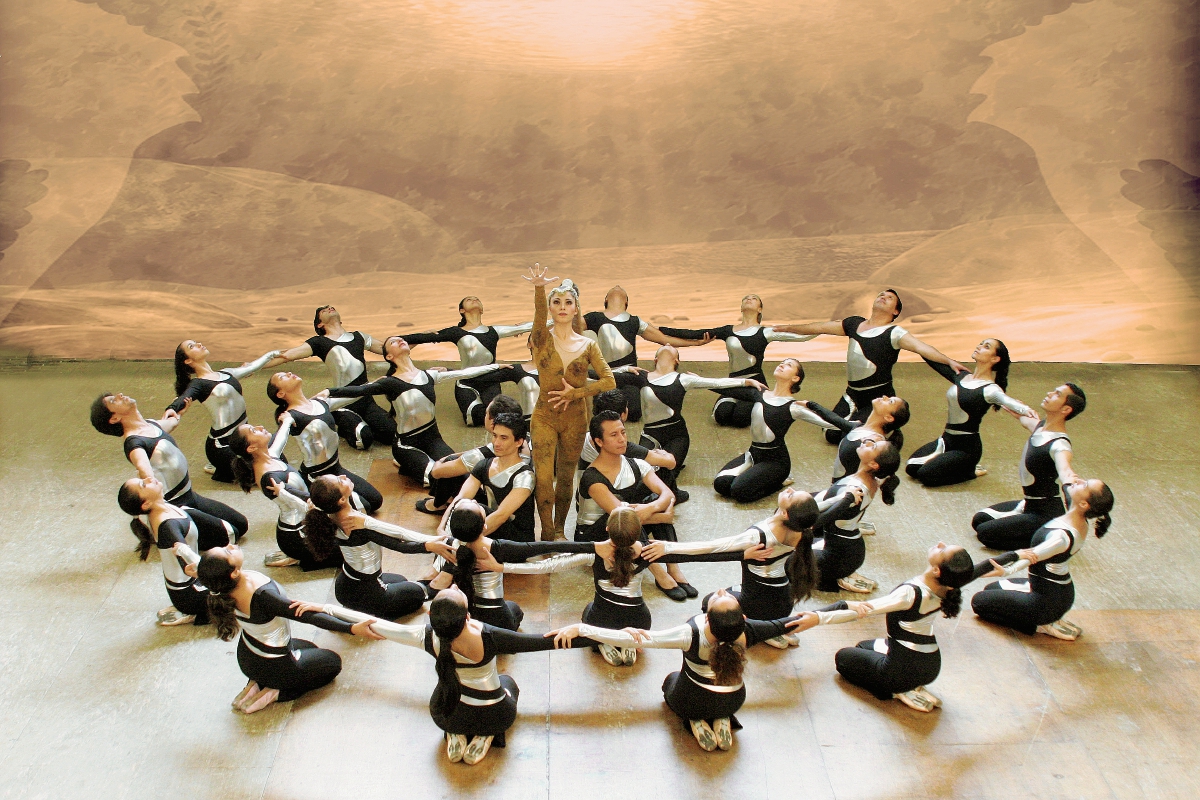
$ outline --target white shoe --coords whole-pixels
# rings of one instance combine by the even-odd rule
[[[931,712],[940,705],[941,701],[922,687],[906,692],[893,695],[893,697],[909,707],[925,713]]]
[[[215,466],[211,464],[205,464],[203,468],[203,472],[210,475],[215,474],[216,470]]]
[[[625,662],[624,655],[621,648],[601,643],[598,647],[599,653],[606,662],[613,666],[624,666]]]
[[[298,559],[292,558],[282,551],[276,551],[264,557],[263,563],[265,567],[272,568],[286,567],[296,565],[300,563]]]
[[[636,663],[638,651],[634,648],[621,648],[621,652],[623,657],[623,664],[626,666],[632,666]]]
[[[195,621],[195,615],[184,614],[176,609],[172,608],[166,613],[160,612],[157,620],[157,624],[165,627],[169,627],[189,624]]]
[[[1078,633],[1070,627],[1063,624],[1062,619],[1048,624],[1037,626],[1036,632],[1067,641],[1074,641],[1081,631]]]
[[[980,465],[977,465],[974,470],[975,477],[982,477],[988,475],[988,470]]]
[[[794,478],[788,477],[783,481],[782,486],[787,487],[785,486],[790,486],[794,484]]]
[[[786,650],[790,645],[784,635],[779,635],[762,641],[763,643],[780,650]]]
[[[258,693],[261,689],[255,681],[250,680],[239,694],[234,699],[231,704],[233,709],[240,711],[241,707],[248,698]]]
[[[876,526],[872,523],[864,522],[859,524],[858,530],[863,535],[875,535],[877,531]]]
[[[858,574],[854,573],[845,578],[839,579],[837,583],[839,587],[845,590],[857,593],[870,593],[876,589],[878,584],[874,581]]]
[[[1059,619],[1057,624],[1071,631],[1077,637],[1082,635],[1083,631],[1081,627],[1063,617]]]
[[[470,742],[467,747],[463,757],[463,762],[469,765],[474,765],[478,763],[485,757],[489,750],[493,740],[493,736],[476,736]]]
[[[455,763],[462,761],[468,745],[468,741],[465,735],[457,734],[446,734],[447,744],[446,752],[450,762]]]
[[[717,746],[721,751],[727,751],[731,749],[733,742],[733,736],[730,718],[721,718],[713,721],[712,729]]]
[[[237,708],[246,714],[252,714],[262,710],[276,702],[279,695],[279,689],[264,689],[247,702]]]
[[[700,746],[707,752],[712,752],[718,747],[714,732],[705,720],[692,720],[689,724],[693,734]]]

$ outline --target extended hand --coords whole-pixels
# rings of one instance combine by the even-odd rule
[[[372,618],[355,624],[351,627],[351,631],[354,635],[373,640],[381,640],[385,638],[370,627],[374,623],[380,621]]]
[[[661,541],[652,541],[642,547],[640,555],[644,560],[651,562],[655,561],[666,554],[666,550],[665,543]]]
[[[786,626],[791,633],[800,633],[819,625],[819,618],[817,614],[809,611],[805,611],[800,613],[796,618],[786,623]]]
[[[539,263],[536,263],[529,268],[529,275],[522,276],[534,286],[545,286],[549,284],[560,280],[557,276],[548,278],[546,269],[541,267]]]

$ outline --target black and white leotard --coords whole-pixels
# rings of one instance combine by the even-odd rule
[[[537,365],[531,362],[528,367],[524,364],[513,364],[506,378],[516,383],[516,397],[521,407],[523,416],[528,424],[530,420],[540,394],[540,388]]]
[[[647,329],[648,323],[625,311],[614,317],[609,317],[604,311],[594,311],[583,315],[586,329],[596,341],[605,360],[614,371],[617,387],[626,397],[628,408],[628,421],[633,422],[641,421],[642,411],[638,389],[631,374],[627,372],[616,373],[616,368],[637,364],[636,344],[638,335]]]
[[[899,342],[908,332],[905,328],[892,323],[868,329],[860,333],[859,326],[867,320],[859,315],[842,319],[843,334],[848,338],[846,362],[847,374],[847,388],[833,409],[834,413],[849,419],[864,421],[871,412],[871,402],[875,398],[894,394],[892,370],[898,360],[900,349]],[[826,439],[835,444],[843,435],[837,430],[827,430]]]
[[[866,484],[853,473],[836,481],[828,488],[813,495],[820,511],[814,532],[824,539],[814,546],[819,576],[817,586],[820,591],[839,592],[838,580],[852,574],[864,563],[866,551],[859,525],[862,517],[873,498]],[[862,492],[861,504],[852,492],[853,487]]]
[[[530,494],[513,515],[488,534],[492,539],[503,539],[521,542],[534,542],[535,499],[533,494],[536,483],[535,474],[531,465],[524,458],[506,469],[491,473],[491,468],[496,459],[492,457],[480,460],[471,470],[471,475],[479,481],[486,496],[486,504],[489,513],[497,509],[514,489],[526,489]]]
[[[780,332],[769,326],[756,325],[736,331],[732,324],[708,329],[681,329],[664,327],[660,329],[665,335],[687,339],[700,339],[707,333],[712,339],[723,340],[726,344],[730,378],[753,379],[769,386],[762,367],[768,345],[773,342],[803,342],[812,339],[813,335]],[[713,419],[719,425],[744,428],[751,425],[752,406],[758,399],[759,390],[743,386],[716,390],[720,397],[713,407]]]
[[[382,494],[365,479],[346,469],[340,463],[337,425],[334,415],[336,410],[352,403],[350,398],[338,397],[327,400],[309,399],[307,408],[316,408],[318,413],[311,413],[297,409],[288,410],[294,421],[292,435],[296,437],[302,454],[301,474],[309,486],[315,478],[325,475],[345,476],[352,480],[357,501],[356,506],[368,513],[376,512],[383,504]]]
[[[528,333],[532,330],[533,322],[518,325],[480,326],[470,329],[454,326],[434,332],[411,334],[403,337],[410,346],[437,342],[454,343],[459,351],[461,369],[495,364],[499,339]],[[483,426],[486,409],[493,398],[500,393],[500,384],[518,379],[506,368],[493,372],[459,379],[455,386],[455,398],[467,426]]]
[[[260,370],[266,363],[280,353],[272,350],[243,367],[230,367],[215,371],[218,378],[192,378],[183,392],[167,408],[181,413],[190,401],[202,404],[210,414],[212,424],[205,445],[206,456],[216,470],[212,475],[213,480],[229,483],[233,481],[232,463],[235,456],[229,451],[227,439],[237,426],[246,420],[246,407],[240,380]]]
[[[906,463],[907,474],[927,486],[941,486],[961,483],[975,478],[975,468],[982,456],[982,441],[979,435],[980,424],[990,408],[1000,406],[1021,415],[1029,414],[1031,409],[1007,395],[996,382],[978,379],[968,372],[956,372],[952,367],[927,360],[928,364],[952,384],[947,391],[948,419],[944,432],[938,439],[920,447]]]
[[[381,547],[402,553],[419,554],[427,552],[425,544],[438,538],[422,534],[366,516],[365,526],[348,533],[338,530],[335,537],[342,556],[342,566],[334,581],[334,593],[337,600],[347,607],[386,619],[393,619],[413,613],[421,608],[426,598],[424,587],[418,583],[409,581],[402,575],[383,572]]]
[[[865,428],[863,422],[844,418],[812,401],[807,401],[809,409],[816,419],[805,420],[828,430],[838,430],[841,436],[833,465],[832,478],[835,482],[841,478],[858,471],[860,464],[857,448],[864,442],[892,441],[899,450],[902,445],[903,437],[901,430],[896,430],[887,436],[883,436],[872,430]]]
[[[806,407],[789,397],[779,397],[771,393],[763,393],[753,405],[750,417],[752,442],[749,451],[725,464],[714,480],[714,489],[720,494],[740,502],[753,502],[780,490],[791,471],[791,461],[785,437],[793,422],[798,420],[813,421],[817,419]]]
[[[167,592],[175,608],[184,614],[195,615],[195,625],[206,625],[209,620],[207,605],[208,590],[185,572],[185,565],[199,563],[199,553],[210,548],[226,546],[229,542],[222,521],[194,509],[188,510],[178,509],[182,516],[162,519],[155,533],[156,545],[161,563]],[[182,545],[178,554],[174,549],[176,544]]]
[[[1021,501],[1010,501],[994,505],[977,512],[971,522],[981,543],[990,548],[1002,550],[1014,550],[1028,547],[1035,532],[1049,521],[1065,513],[1066,507],[1063,501],[1059,458],[1071,451],[1071,441],[1065,432],[1045,431],[1044,421],[1026,441],[1019,464],[1019,471],[1024,497]]]
[[[330,371],[334,386],[356,386],[367,382],[367,364],[364,353],[373,345],[372,337],[359,331],[348,331],[336,339],[323,335],[316,335],[306,340],[313,353],[323,361]],[[360,397],[352,404],[336,409],[334,413],[340,435],[353,446],[359,449],[367,449],[374,440],[390,444],[395,439],[396,429],[395,423],[371,397]]]
[[[429,491],[432,498],[432,508],[441,509],[458,494],[471,470],[484,459],[492,458],[496,455],[489,444],[462,452],[457,458],[467,469],[467,473],[447,478],[436,478],[430,471],[429,484]],[[481,491],[475,498],[481,503],[485,500]]]
[[[597,484],[605,486],[621,502],[633,505],[647,502],[652,493],[643,480],[654,468],[644,460],[631,456],[627,453],[622,458],[621,466],[615,479],[611,481],[593,465],[584,470],[580,479],[577,500],[577,518],[575,534],[575,541],[599,542],[608,538],[606,527],[609,515],[589,494],[591,486]],[[653,523],[642,526],[648,537],[663,541],[675,541],[677,537],[673,525],[669,523]]]

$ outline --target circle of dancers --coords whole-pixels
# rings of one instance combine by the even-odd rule
[[[745,692],[746,649],[798,647],[803,630],[884,615],[887,634],[836,652],[836,672],[877,697],[930,713],[943,702],[928,689],[942,668],[934,621],[960,614],[964,585],[993,577],[971,600],[978,618],[1025,633],[1075,640],[1083,631],[1065,617],[1075,598],[1069,562],[1090,536],[1106,534],[1115,498],[1107,484],[1075,474],[1067,425],[1086,409],[1086,394],[1075,382],[1049,389],[1038,410],[1006,395],[1011,356],[1000,339],[983,339],[966,367],[895,324],[904,306],[896,290],[876,295],[868,315],[818,323],[764,326],[759,296],[742,297],[738,324],[706,329],[659,328],[628,312],[630,297],[619,285],[607,292],[603,310],[583,314],[578,287],[535,264],[523,277],[533,289],[533,322],[485,326],[480,298],[464,297],[457,326],[383,340],[347,328],[333,305],[316,309],[313,338],[235,367],[215,369],[202,342],[186,340],[175,351],[175,398],[158,419],[146,419],[134,398],[106,391],[91,406],[94,429],[118,438],[135,473],[117,492],[144,561],[157,549],[170,605],[157,613],[160,626],[213,624],[220,640],[238,639],[237,661],[248,682],[232,701],[233,710],[249,714],[330,683],[343,667],[338,654],[291,635],[291,621],[421,649],[433,658],[437,682],[429,707],[450,761],[476,764],[504,740],[516,717],[519,686],[497,670],[497,655],[588,647],[613,667],[630,666],[644,648],[680,649],[683,662],[662,684],[665,701],[706,751],[731,749]],[[1030,432],[1017,466],[1024,496],[982,509],[970,522],[981,544],[1000,553],[976,564],[963,547],[938,541],[929,548],[916,575],[880,597],[796,610],[814,591],[870,594],[879,586],[859,572],[867,562],[864,516],[874,501],[895,504],[900,470],[925,487],[958,484],[983,476],[980,428],[990,411],[1004,411]],[[749,445],[713,476],[713,491],[742,504],[777,495],[774,511],[743,531],[703,541],[679,541],[675,508],[690,498],[677,484],[691,447],[683,397],[694,388],[717,393],[711,417],[717,425],[749,429]],[[277,550],[263,560],[271,572],[336,570],[333,605],[291,601],[279,582],[247,565],[239,541],[250,527],[244,514],[194,491],[188,461],[172,434],[191,405],[202,404],[212,418],[204,449],[211,479],[261,494],[278,507]],[[595,590],[578,623],[544,633],[520,632],[523,610],[504,596],[504,575],[589,571]],[[357,449],[389,444],[397,472],[430,490],[415,509],[439,517],[435,534],[421,533],[374,518],[385,499],[368,481],[340,465],[339,442]],[[910,404],[896,395],[891,371],[902,349],[919,354],[947,383],[948,418],[942,436],[901,459]],[[805,376],[802,361],[786,357],[767,377],[762,366],[770,342],[804,342],[820,335],[847,338],[847,388],[831,409],[798,396]],[[791,458],[784,439],[795,420],[813,424],[837,450],[830,485],[803,491],[790,485]],[[333,386],[308,396],[300,376],[273,371],[264,390],[277,409],[271,427],[249,423],[242,382],[260,371],[313,355],[325,361]],[[485,428],[489,444],[456,454],[438,431],[435,387],[450,380],[465,425]],[[679,348],[724,341],[730,377],[715,380],[680,371]],[[700,612],[671,627],[656,627],[643,595],[644,573],[673,601],[700,600]],[[700,596],[681,566],[692,561],[737,561],[740,582]],[[454,342],[461,357],[460,369],[417,368],[410,350],[430,342]],[[415,580],[383,571],[382,549],[432,556],[426,572]],[[530,362],[502,365],[496,357],[498,339],[529,333]],[[638,337],[660,344],[650,371],[636,365]],[[367,351],[383,356],[388,374],[369,381]],[[413,625],[395,621],[428,608],[428,621]],[[629,441],[625,423],[643,421],[639,442]],[[284,454],[290,438],[300,446],[298,468]],[[572,540],[565,535],[571,505],[577,510]]]

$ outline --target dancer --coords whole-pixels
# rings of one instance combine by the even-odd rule
[[[427,599],[422,584],[408,581],[403,575],[382,572],[382,547],[408,554],[429,552],[449,557],[451,550],[439,537],[422,534],[370,517],[354,508],[350,501],[355,486],[347,476],[324,475],[313,481],[310,488],[312,508],[305,518],[306,543],[317,560],[325,561],[336,548],[341,550],[343,564],[334,581],[334,594],[338,601],[346,606],[388,619],[395,619],[418,611]]]
[[[818,522],[818,504],[811,495],[788,487],[779,493],[776,509],[772,516],[750,527],[740,534],[713,540],[694,542],[652,542],[642,550],[643,558],[656,562],[661,556],[674,554],[743,553],[741,583],[726,590],[728,594],[736,598],[748,618],[760,620],[776,619],[789,616],[797,602],[810,597],[817,581],[817,570],[813,547],[813,527]],[[799,644],[795,636],[787,635],[767,640],[767,644],[782,649]],[[706,608],[713,595],[707,595],[702,603],[702,609]]]
[[[657,470],[673,470],[676,466],[675,457],[664,449],[650,449],[638,443],[627,442],[627,446],[624,454],[630,457],[644,460]],[[606,411],[617,413],[623,425],[628,419],[628,406],[625,394],[618,389],[613,389],[596,395],[593,399],[592,408],[592,420],[597,415]],[[585,438],[575,477],[576,488],[584,471],[594,462],[600,451],[591,439],[590,435],[585,432]],[[677,493],[675,503],[681,502]]]
[[[160,420],[146,420],[139,411],[136,400],[122,393],[104,392],[91,405],[90,419],[93,426],[99,433],[123,438],[124,453],[141,478],[153,477],[163,485],[166,502],[187,509],[196,509],[221,520],[229,526],[228,535],[235,541],[246,534],[249,523],[245,516],[223,503],[199,495],[192,487],[186,458],[170,434],[179,423],[180,414],[168,408]]]
[[[578,635],[615,647],[675,649],[684,651],[682,669],[669,675],[663,683],[663,693],[668,706],[686,723],[702,748],[707,751],[729,750],[733,743],[733,729],[742,727],[734,715],[745,702],[746,694],[743,678],[746,648],[816,623],[815,615],[810,612],[796,617],[766,621],[746,619],[736,597],[722,589],[713,594],[707,613],[694,616],[681,626],[659,631],[617,631],[584,624],[575,624],[550,633],[561,646],[572,644]]]
[[[814,496],[821,511],[818,530],[823,539],[815,551],[819,576],[818,587],[819,591],[836,592],[839,588],[858,593],[871,593],[878,583],[857,573],[865,560],[866,551],[861,529],[861,519],[877,492],[887,506],[895,503],[894,493],[899,484],[898,471],[901,461],[899,452],[893,444],[885,441],[863,441],[858,447],[859,467],[855,473],[840,479]]]
[[[460,319],[457,325],[432,332],[407,334],[404,338],[410,346],[439,342],[454,343],[458,349],[461,369],[495,364],[499,339],[528,333],[532,327],[532,322],[509,326],[486,326],[482,324],[483,305],[478,297],[468,296],[461,300],[458,307]],[[482,426],[486,407],[500,392],[500,384],[514,379],[506,365],[503,370],[458,380],[454,388],[455,399],[468,427]]]
[[[317,477],[327,475],[347,477],[353,482],[357,505],[369,513],[377,511],[383,504],[383,495],[365,479],[346,469],[340,462],[338,438],[334,412],[353,403],[351,398],[323,399],[320,394],[313,398],[306,397],[303,391],[303,380],[292,372],[280,372],[273,375],[268,381],[267,396],[276,406],[275,420],[280,423],[285,412],[293,419],[292,434],[296,436],[302,453],[301,475],[310,486]]]
[[[982,455],[982,441],[979,435],[980,425],[989,408],[997,411],[1002,407],[1015,414],[1037,420],[1038,416],[1032,409],[1007,395],[1008,374],[1011,363],[1007,347],[999,339],[986,339],[975,348],[972,355],[975,365],[974,372],[955,372],[951,367],[927,360],[930,366],[953,385],[947,390],[948,418],[946,428],[940,438],[919,448],[907,462],[906,473],[928,487],[951,485],[968,481],[988,473],[978,465]]]
[[[775,384],[773,389],[762,392],[755,403],[751,416],[752,442],[749,451],[726,463],[714,480],[714,489],[721,495],[743,503],[753,502],[780,491],[791,471],[791,460],[785,437],[793,422],[799,420],[814,422],[818,419],[801,403],[795,401],[794,396],[804,379],[804,369],[797,359],[787,358],[776,367],[773,374]]]
[[[994,560],[973,564],[969,555],[963,548],[938,542],[928,553],[928,567],[922,574],[901,584],[885,597],[865,602],[842,601],[816,613],[818,624],[833,624],[853,621],[866,616],[886,614],[887,637],[861,641],[857,646],[839,649],[835,657],[836,670],[849,682],[870,692],[880,700],[895,699],[918,711],[930,712],[943,702],[925,688],[940,674],[941,656],[933,631],[933,614],[940,610],[947,619],[957,617],[961,607],[961,588],[973,580],[1002,572]]]
[[[210,352],[201,342],[186,340],[177,347],[175,354],[175,390],[177,398],[167,407],[181,414],[190,402],[197,402],[205,406],[211,416],[212,424],[205,443],[205,451],[212,469],[205,468],[215,481],[230,483],[234,481],[232,469],[233,456],[228,452],[228,438],[234,428],[246,420],[246,406],[240,381],[264,367],[267,362],[281,353],[276,349],[240,366],[214,370],[207,362]]]
[[[493,423],[496,416],[506,413],[522,414],[522,406],[513,398],[500,393],[489,403],[484,416],[483,424],[489,443],[458,453],[452,453],[437,460],[430,469],[429,489],[430,496],[416,501],[415,507],[419,511],[430,514],[443,515],[451,499],[455,497],[473,468],[484,459],[496,456],[490,444]]]
[[[249,681],[233,701],[233,710],[248,714],[258,712],[277,701],[289,701],[331,682],[341,671],[341,658],[336,652],[317,647],[313,642],[291,637],[290,621],[302,622],[325,629],[372,639],[382,639],[369,627],[375,620],[369,617],[351,624],[331,615],[310,611],[291,601],[278,583],[260,573],[244,569],[244,552],[235,545],[204,551],[196,568],[197,578],[209,589],[208,608],[221,640],[230,641],[240,631],[237,653],[238,665]]]
[[[677,347],[688,347],[706,344],[709,339],[706,335],[699,340],[669,337],[652,324],[628,313],[627,309],[629,300],[627,292],[619,285],[611,288],[604,298],[604,311],[590,312],[584,315],[584,324],[599,344],[601,352],[609,367],[613,369],[617,387],[626,395],[630,421],[637,422],[641,420],[642,411],[639,387],[631,374],[627,372],[617,373],[617,368],[637,365],[636,345],[638,336],[661,345],[673,345]]]
[[[265,365],[270,368],[314,355],[320,358],[329,368],[334,386],[356,386],[367,382],[366,351],[383,354],[383,345],[370,336],[359,331],[347,331],[343,326],[340,314],[332,305],[317,308],[314,315],[314,329],[317,335],[311,337],[303,344],[285,351]],[[369,397],[360,397],[355,403],[335,410],[338,432],[355,449],[366,450],[374,442],[390,443],[395,440],[396,426],[392,419]]]
[[[495,662],[498,655],[545,651],[556,648],[556,641],[540,634],[524,634],[501,629],[473,619],[468,611],[467,599],[456,586],[440,591],[430,604],[428,625],[406,625],[372,621],[372,630],[397,643],[422,649],[437,660],[438,682],[430,701],[430,713],[435,724],[444,731],[449,761],[475,765],[485,757],[491,746],[505,747],[507,730],[515,722],[519,689],[511,677],[499,673]],[[362,622],[369,621],[365,614],[325,605],[322,610],[349,621]],[[580,647],[592,644],[589,640],[576,640],[573,646]]]
[[[665,327],[661,329],[665,335],[686,339],[715,339],[724,341],[727,349],[730,378],[748,378],[766,386],[767,382],[762,367],[768,345],[773,342],[803,342],[814,338],[816,334],[802,335],[785,331],[779,326],[762,326],[763,302],[757,294],[749,294],[742,298],[740,305],[741,319],[737,325],[727,325],[715,328],[694,330]],[[720,396],[713,408],[713,419],[718,425],[741,428],[750,427],[753,406],[758,400],[759,390],[748,387],[717,390]]]
[[[1068,561],[1082,548],[1089,531],[1088,521],[1093,519],[1096,538],[1104,537],[1110,526],[1114,498],[1111,489],[1099,480],[1078,479],[1066,486],[1071,506],[1066,513],[1040,527],[1033,537],[1030,547],[1015,551],[1016,561],[1004,570],[1006,576],[1028,567],[1028,580],[1003,580],[991,583],[972,598],[972,608],[979,618],[1029,634],[1040,633],[1070,641],[1082,634],[1082,628],[1064,619],[1073,604],[1075,592]]]
[[[396,422],[397,434],[392,445],[393,459],[400,474],[428,487],[429,473],[435,460],[451,454],[453,450],[442,439],[436,418],[436,385],[447,380],[476,377],[500,369],[500,365],[493,364],[457,370],[443,370],[439,368],[421,370],[411,361],[409,342],[400,336],[391,336],[384,341],[385,358],[392,364],[387,375],[371,383],[329,389],[330,398],[360,398],[382,395],[389,400]]]
[[[530,336],[541,389],[531,420],[531,435],[537,444],[533,457],[536,479],[536,499],[543,540],[564,539],[566,518],[570,508],[574,474],[588,426],[587,397],[615,388],[615,380],[596,343],[581,334],[578,293],[573,283],[565,281],[547,295],[545,286],[559,279],[547,277],[547,271],[535,263],[525,278],[534,286],[534,327]],[[586,376],[589,368],[600,377],[590,384]],[[552,329],[548,323],[550,313],[555,321]]]
[[[665,345],[656,352],[654,370],[648,373],[636,367],[621,367],[613,371],[618,374],[632,372],[633,385],[639,388],[643,414],[643,427],[639,444],[650,449],[661,449],[671,453],[677,462],[673,469],[659,471],[659,477],[677,495],[677,503],[685,501],[677,487],[678,475],[685,465],[690,446],[690,436],[682,410],[686,392],[691,389],[704,389],[717,390],[744,387],[762,392],[767,390],[767,385],[751,377],[741,378],[704,378],[689,372],[679,372],[680,357],[678,349],[671,345]]]
[[[244,423],[235,427],[228,437],[228,448],[235,457],[232,472],[237,482],[247,494],[257,486],[265,497],[275,503],[279,510],[276,528],[276,542],[281,549],[264,557],[264,567],[275,568],[299,565],[304,572],[341,565],[341,553],[336,549],[326,560],[318,561],[305,543],[303,527],[309,496],[307,486],[300,472],[290,465],[283,454],[294,421],[288,412],[281,416],[279,430],[273,436],[264,426],[254,426]]]
[[[488,510],[485,526],[492,538],[532,543],[535,537],[535,519],[533,493],[535,486],[535,477],[532,466],[521,455],[521,449],[528,438],[524,418],[516,414],[501,414],[493,423],[491,449],[494,455],[482,459],[472,469],[457,495],[457,499],[462,500],[476,497],[481,491],[485,493]]]
[[[832,477],[833,482],[856,471],[859,465],[858,446],[865,441],[891,441],[898,451],[902,449],[904,441],[902,429],[910,419],[910,405],[900,397],[881,396],[871,400],[871,411],[865,421],[850,420],[840,416],[813,401],[799,401],[820,420],[814,423],[821,427],[840,430],[842,435],[834,462]]]
[[[904,306],[894,289],[886,289],[878,294],[873,303],[870,317],[853,316],[834,321],[776,326],[776,330],[802,334],[819,334],[845,336],[849,339],[847,350],[847,389],[832,411],[838,415],[859,421],[865,420],[871,409],[871,401],[876,397],[893,395],[892,371],[901,350],[910,350],[928,361],[947,365],[956,371],[967,372],[966,368],[920,340],[895,323]],[[826,430],[826,439],[835,445],[842,436],[841,430]]]
[[[518,401],[523,415],[529,424],[540,393],[540,388],[537,364],[533,361],[523,363],[513,364],[507,377],[516,384],[516,397]],[[531,356],[533,352],[532,337],[526,339]]]
[[[193,509],[188,512],[166,501],[163,495],[163,484],[154,477],[130,479],[124,483],[118,493],[118,506],[134,518],[132,524],[140,539],[139,559],[146,561],[152,548],[158,548],[166,589],[173,605],[157,612],[157,624],[167,627],[188,624],[204,625],[209,621],[206,604],[207,592],[186,569],[189,556],[194,557],[196,549],[224,546],[229,543],[221,521]],[[210,523],[203,534],[192,515]],[[148,515],[148,527],[137,518],[143,514]]]
[[[1000,503],[976,512],[971,524],[984,547],[1000,550],[1014,550],[1028,547],[1035,532],[1049,521],[1065,513],[1062,497],[1062,487],[1078,479],[1072,467],[1072,446],[1066,431],[1066,423],[1081,414],[1086,407],[1086,395],[1076,383],[1066,383],[1050,391],[1040,405],[1046,415],[1043,421],[1036,416],[1017,416],[1018,420],[1031,434],[1024,447],[1019,465],[1019,473],[1024,495],[1023,500]]]

